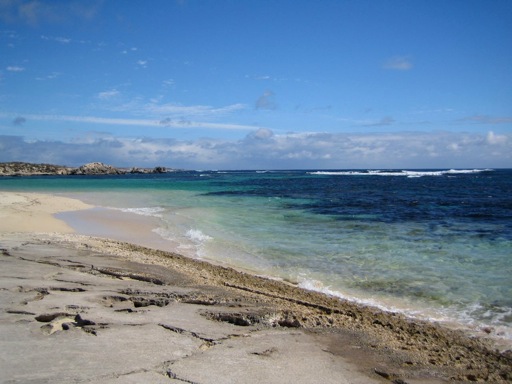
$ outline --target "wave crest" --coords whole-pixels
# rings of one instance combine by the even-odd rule
[[[448,170],[427,170],[423,171],[407,170],[392,171],[384,170],[347,171],[320,171],[308,172],[308,174],[315,175],[328,175],[351,176],[395,176],[415,178],[415,177],[434,176],[438,176],[462,174],[480,173],[481,172],[492,171],[492,169],[450,169]]]

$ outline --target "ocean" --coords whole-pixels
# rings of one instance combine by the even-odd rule
[[[495,337],[512,342],[512,169],[468,169],[464,170],[351,170],[329,171],[302,170],[284,171],[181,171],[162,174],[107,176],[0,177],[0,189],[64,194],[104,208],[157,218],[154,232],[175,245],[176,251],[184,255],[242,268],[257,274],[296,283],[302,287],[419,318],[490,332]]]

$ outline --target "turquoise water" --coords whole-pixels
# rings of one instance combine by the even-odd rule
[[[293,281],[304,287],[419,317],[453,322],[475,328],[494,327],[494,336],[512,340],[512,170],[435,170],[399,171],[376,171],[180,172],[161,175],[134,175],[102,177],[45,177],[0,179],[0,189],[43,191],[66,194],[100,206],[159,218],[154,232],[170,242],[178,244],[177,251],[183,254],[245,268],[259,274]]]

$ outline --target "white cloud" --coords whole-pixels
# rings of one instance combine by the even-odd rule
[[[458,151],[460,148],[459,149],[459,144],[457,143],[450,143],[447,147],[447,149],[454,151]]]
[[[137,138],[115,137],[104,133],[94,135],[89,132],[70,142],[30,138],[31,142],[16,136],[0,136],[0,161],[8,161],[15,158],[21,161],[52,162],[61,164],[76,165],[90,161],[102,161],[122,166],[151,166],[162,165],[172,167],[192,169],[299,169],[400,168],[404,169],[419,168],[512,168],[512,134],[496,134],[492,131],[485,134],[442,132],[360,133],[299,133],[277,134],[266,128],[250,130],[242,139],[210,139],[182,140],[166,138]],[[94,117],[46,116],[45,119],[94,124],[114,124],[162,127],[161,121],[124,119],[111,119]],[[187,129],[191,127],[246,130],[252,127],[217,123],[171,122],[169,127]],[[38,116],[23,115],[33,126]]]
[[[413,64],[411,59],[407,56],[395,56],[385,61],[383,67],[386,69],[397,70],[406,71],[404,70],[409,70],[413,68]]]
[[[37,78],[35,79],[41,81],[48,80],[52,80],[58,78],[60,75],[60,73],[56,72],[52,72],[51,74],[44,76],[35,77]]]
[[[193,117],[215,116],[228,114],[237,111],[245,109],[245,105],[239,103],[217,108],[212,106],[200,105],[186,106],[178,104],[172,103],[161,104],[155,103],[149,103],[142,107],[147,112],[160,115],[182,116]]]
[[[120,52],[123,54],[128,54],[130,52],[134,52],[138,50],[139,49],[135,47],[131,47],[133,48],[123,50],[123,51]]]
[[[392,125],[395,121],[396,120],[389,116],[386,116],[377,121],[361,124],[364,126],[370,127],[387,126]]]
[[[48,121],[63,121],[79,123],[112,125],[127,126],[152,127],[185,128],[200,128],[222,130],[235,130],[248,131],[253,130],[257,127],[247,125],[224,123],[202,122],[198,121],[163,119],[165,120],[141,119],[117,118],[109,118],[90,116],[53,115],[24,115],[31,120]]]
[[[460,122],[468,122],[484,124],[508,124],[512,123],[512,117],[497,117],[486,115],[475,115],[466,117],[458,120]]]
[[[273,110],[277,109],[277,105],[274,100],[274,96],[276,94],[270,90],[266,90],[256,101],[255,106],[256,109],[267,110]]]
[[[97,97],[102,100],[108,100],[116,97],[120,95],[120,93],[118,90],[114,89],[107,91],[105,91],[98,93]]]
[[[41,35],[41,39],[45,40],[49,40],[57,42],[64,44],[68,44],[72,41],[70,38],[60,37],[55,37],[43,35]]]
[[[248,136],[248,138],[253,139],[266,140],[271,138],[274,134],[272,131],[272,130],[265,128],[261,128],[253,132],[251,132]]]
[[[159,95],[152,98],[134,98],[128,101],[125,100],[121,103],[107,103],[99,105],[100,108],[115,112],[124,112],[130,115],[143,116],[150,116],[161,121],[167,119],[175,121],[176,120],[206,119],[217,118],[248,109],[246,104],[238,103],[218,107],[207,105],[186,105],[170,102],[162,103],[163,95]],[[104,98],[119,96],[120,94],[113,94],[117,89],[113,89],[102,92],[96,96],[100,98],[100,94]],[[163,88],[170,87],[174,84],[174,80],[168,79],[161,84]],[[120,97],[118,101],[122,101]]]
[[[506,144],[508,140],[508,137],[504,135],[500,135],[496,134],[492,131],[489,131],[486,138],[488,144],[493,145],[497,145]]]
[[[16,66],[9,66],[5,68],[7,69],[5,70],[12,72],[20,72],[25,71],[25,69],[24,67]]]

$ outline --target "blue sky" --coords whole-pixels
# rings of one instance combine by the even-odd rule
[[[198,169],[369,168],[441,168],[512,167],[512,2],[508,0],[406,0],[343,1],[155,0],[148,2],[128,0],[84,1],[0,0],[0,161],[25,161],[77,165],[96,160],[119,166],[162,166]]]

